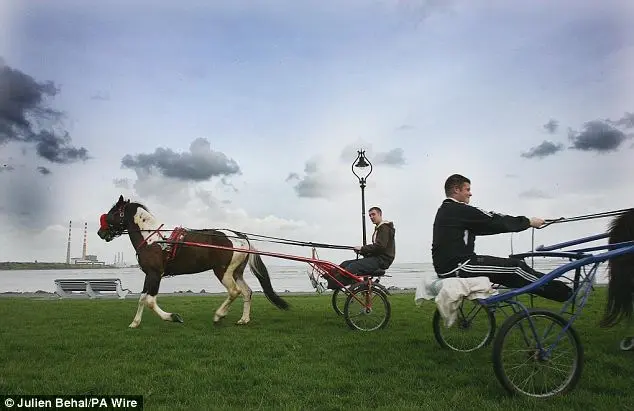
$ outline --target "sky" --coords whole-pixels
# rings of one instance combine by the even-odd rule
[[[72,256],[81,257],[84,222],[88,224],[87,251],[110,263],[120,251],[128,263],[135,263],[132,246],[125,236],[107,244],[96,236],[100,214],[107,212],[120,196],[142,203],[167,227],[230,228],[267,236],[351,246],[362,244],[361,189],[350,169],[359,149],[364,149],[373,167],[365,192],[366,207],[379,206],[396,228],[396,263],[430,263],[433,219],[444,197],[443,184],[448,175],[459,172],[472,180],[472,205],[506,214],[557,218],[634,207],[634,92],[634,29],[630,23],[634,8],[627,0],[549,2],[380,0],[243,1],[110,1],[97,4],[76,0],[33,2],[5,0],[0,5],[0,233],[0,261],[65,261],[69,221],[73,220]],[[561,224],[512,235],[514,251],[529,251],[532,245],[550,244],[605,231],[608,219]],[[511,234],[478,238],[476,252],[504,256],[510,253]],[[259,249],[309,256],[311,249],[256,242]],[[355,256],[350,250],[319,250],[319,257],[338,262]],[[368,239],[374,228],[366,218]],[[285,262],[264,258],[269,265]]]

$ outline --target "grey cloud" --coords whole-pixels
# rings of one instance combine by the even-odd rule
[[[533,158],[544,158],[551,155],[563,150],[564,148],[563,144],[544,140],[541,144],[532,148],[527,152],[522,153],[521,156],[528,159]]]
[[[286,179],[287,182],[297,180],[297,182],[293,187],[298,197],[305,198],[328,198],[330,193],[328,185],[324,177],[319,172],[317,160],[307,160],[304,170],[306,174],[304,177],[300,177],[297,173],[291,172]]]
[[[634,113],[631,113],[627,112],[618,120],[614,121],[608,120],[608,122],[616,126],[619,126],[623,127],[627,129],[634,128]]]
[[[410,131],[415,129],[414,125],[404,124],[400,126],[395,130],[400,131]]]
[[[292,172],[291,171],[285,180],[287,182],[294,180],[300,180],[300,177],[298,173]]]
[[[223,176],[220,181],[223,186],[230,189],[232,191],[237,193],[239,190],[235,186],[228,178]]]
[[[7,172],[12,171],[16,170],[15,169],[12,165],[3,164],[1,168],[0,166],[0,172],[7,171]]]
[[[129,189],[130,187],[130,182],[128,179],[124,178],[118,178],[113,180],[113,183],[116,188]]]
[[[109,101],[110,99],[110,94],[106,91],[99,91],[92,95],[91,95],[90,99],[94,101]]]
[[[558,129],[559,123],[558,121],[554,119],[551,119],[543,126],[545,130],[546,130],[551,134],[555,134]]]
[[[401,166],[405,164],[404,150],[400,148],[396,148],[386,152],[380,152],[375,154],[375,158],[376,164],[383,164],[393,166]]]
[[[11,142],[21,142],[35,145],[37,155],[53,163],[67,164],[90,159],[87,149],[74,147],[67,131],[63,130],[61,121],[64,116],[63,112],[50,108],[46,103],[47,98],[54,97],[60,92],[52,81],[38,82],[32,77],[18,70],[7,66],[0,58],[0,115],[0,144]]]
[[[42,166],[38,166],[37,169],[38,172],[43,175],[48,175],[52,173],[48,168]]]
[[[209,141],[203,138],[198,138],[191,143],[189,152],[178,153],[166,148],[158,148],[152,153],[148,154],[126,155],[121,160],[122,167],[137,171],[138,175],[140,170],[149,174],[154,168],[163,176],[185,181],[193,181],[197,182],[209,180],[213,177],[225,176],[241,174],[241,170],[236,161],[227,157],[224,153],[212,150]]]
[[[528,190],[520,193],[519,196],[520,198],[541,199],[549,199],[553,198],[552,196],[540,190],[536,189],[530,189]]]
[[[366,148],[365,153],[366,157],[373,165],[380,164],[399,167],[405,164],[404,151],[402,148],[395,148],[388,151],[380,152],[375,152],[370,148]],[[358,155],[359,148],[355,147],[355,145],[349,145],[344,147],[340,155],[341,161],[352,164]]]
[[[573,145],[568,148],[583,151],[593,151],[601,153],[618,150],[622,143],[631,137],[620,130],[604,121],[598,120],[584,123],[584,130],[580,134],[570,129],[569,138]]]

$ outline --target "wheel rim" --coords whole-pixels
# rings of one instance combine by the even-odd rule
[[[386,298],[382,293],[373,290],[371,294],[371,305],[369,308],[364,305],[368,300],[369,291],[365,290],[354,292],[355,297],[350,295],[346,301],[345,312],[346,319],[353,328],[363,331],[372,331],[384,327],[388,317],[390,308],[389,303]]]
[[[517,391],[528,396],[537,397],[546,397],[558,394],[567,388],[573,379],[579,365],[580,353],[578,344],[569,328],[562,336],[562,331],[565,325],[560,323],[550,316],[533,313],[530,317],[534,324],[535,330],[542,346],[540,350],[529,322],[529,317],[524,316],[520,319],[508,330],[502,346],[501,361],[504,372],[509,384]]]
[[[449,349],[461,352],[469,352],[474,351],[486,345],[493,331],[493,324],[486,308],[475,302],[469,301],[465,301],[460,305],[455,323],[449,328],[445,327],[444,322],[440,316],[438,318],[439,323],[436,327],[440,337]]]
[[[621,350],[626,351],[634,350],[634,337],[626,337],[621,341],[620,346]]]

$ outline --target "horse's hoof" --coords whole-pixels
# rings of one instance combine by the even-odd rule
[[[620,345],[620,349],[624,351],[627,351],[634,350],[634,337],[626,337],[621,341]]]
[[[182,323],[184,322],[182,317],[178,314],[176,313],[172,313],[171,316],[172,321],[175,322]]]
[[[134,322],[132,322],[129,326],[129,328],[138,328],[139,324]]]
[[[249,323],[249,320],[248,320],[241,319],[236,322],[237,325],[245,325]]]

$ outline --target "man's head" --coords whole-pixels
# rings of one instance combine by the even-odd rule
[[[446,180],[444,188],[445,189],[445,193],[448,198],[452,198],[458,201],[468,204],[471,196],[470,185],[471,183],[469,179],[461,175],[457,174],[453,174]]]
[[[369,217],[373,224],[379,224],[382,220],[382,210],[378,207],[374,206],[376,207],[371,207],[369,210]]]

